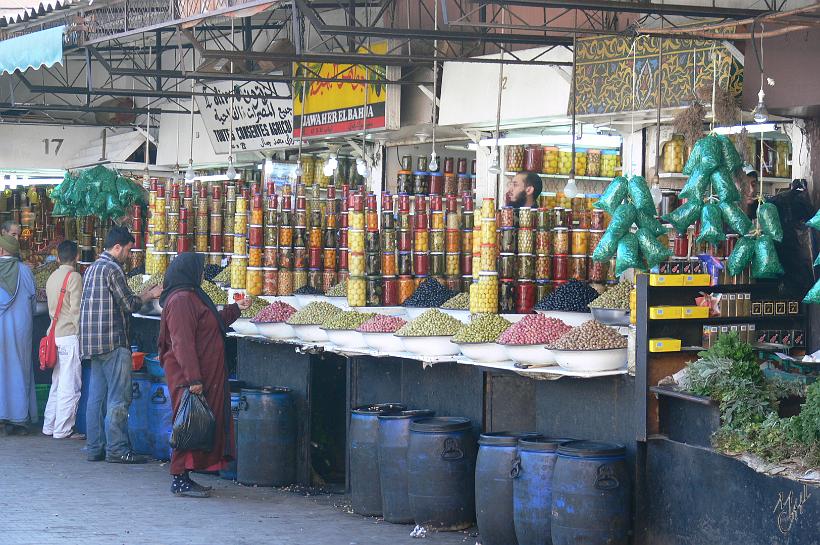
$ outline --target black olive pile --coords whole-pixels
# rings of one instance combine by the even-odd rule
[[[456,294],[434,279],[428,278],[419,285],[411,296],[404,301],[403,305],[409,307],[439,307],[448,300],[456,295]]]
[[[213,264],[207,264],[204,269],[204,278],[209,281],[211,281],[224,269],[221,266]]]
[[[573,280],[570,281],[557,289],[545,297],[534,306],[535,309],[544,310],[590,313],[588,305],[599,296],[598,292],[586,283]]]
[[[320,290],[308,285],[303,286],[294,291],[294,295],[323,295],[324,293]]]

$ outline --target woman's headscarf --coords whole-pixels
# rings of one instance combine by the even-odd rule
[[[159,299],[160,305],[164,306],[170,295],[177,291],[183,290],[192,291],[197,294],[202,301],[214,315],[222,333],[226,334],[226,328],[221,317],[212,300],[201,288],[201,282],[206,258],[201,254],[187,252],[180,254],[171,262],[164,276],[163,289]]]
[[[12,236],[4,235],[0,237],[0,247],[14,257],[0,259],[0,288],[6,291],[10,296],[14,296],[16,293],[19,275],[19,267],[20,263],[17,257],[19,254],[19,241]]]

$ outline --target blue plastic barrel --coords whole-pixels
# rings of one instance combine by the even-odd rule
[[[413,421],[410,425],[410,441],[408,449],[408,493],[415,524],[429,528],[446,531],[456,531],[471,527],[475,518],[474,478],[477,446],[470,419],[460,417],[435,417]]]
[[[238,415],[240,395],[239,393],[231,393],[230,396],[231,410],[233,422],[235,450],[235,453],[238,453]],[[235,457],[234,460],[230,461],[225,469],[220,470],[219,474],[221,478],[229,480],[235,480],[237,477],[237,462]]]
[[[382,514],[382,502],[380,486],[378,455],[378,435],[379,423],[377,418],[381,415],[398,413],[405,409],[404,405],[392,403],[378,404],[355,408],[351,413],[349,446],[351,502],[353,512],[365,516],[378,516]]]
[[[278,387],[268,387],[259,389],[241,389],[238,410],[238,444],[237,479],[241,484],[264,486],[284,486],[294,482],[296,474],[296,421],[294,404],[290,389]]]
[[[557,455],[557,448],[572,439],[550,438],[523,438],[518,442],[518,458],[513,464],[513,519],[516,537],[519,545],[548,545],[552,543],[551,534],[551,520],[553,473]]]
[[[560,446],[553,477],[552,516],[551,532],[553,545],[627,545],[630,526],[631,484],[625,461],[625,447],[619,444],[589,441],[573,441]]]
[[[133,451],[140,454],[153,454],[153,438],[149,422],[150,399],[152,382],[150,377],[147,373],[135,372],[132,376],[132,398],[128,415],[128,433],[131,446]]]
[[[514,461],[517,457],[518,440],[523,437],[537,437],[536,433],[524,433],[503,431],[481,434],[478,442],[479,446],[476,464],[475,479],[475,491],[476,521],[482,545],[517,545],[513,517],[513,479],[511,473]]]
[[[80,433],[84,434],[87,432],[86,415],[86,411],[90,385],[91,375],[91,368],[90,361],[84,361],[82,364],[81,379],[81,395],[78,403],[78,407],[75,419],[75,429]]]
[[[378,415],[378,462],[383,515],[386,522],[402,524],[413,522],[413,514],[410,506],[408,493],[407,462],[407,454],[410,433],[409,428],[411,423],[414,419],[425,418],[434,416],[434,410],[407,410],[397,414]]]
[[[153,438],[151,455],[158,460],[169,460],[171,455],[170,439],[172,428],[173,416],[172,403],[167,383],[163,382],[156,382],[151,386],[150,391],[148,418],[148,422],[150,433]]]

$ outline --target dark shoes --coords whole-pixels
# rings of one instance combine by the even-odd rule
[[[106,459],[106,455],[103,453],[100,453],[96,454],[91,454],[87,455],[87,461],[92,462],[97,462],[102,461]]]
[[[201,485],[195,482],[186,474],[174,475],[171,488],[171,491],[173,495],[181,497],[202,498],[206,498],[210,497],[210,493],[211,487]]]
[[[116,456],[106,456],[105,461],[109,463],[130,464],[144,464],[149,462],[150,458],[146,456],[136,454],[133,452],[128,452],[122,455]]]
[[[29,434],[28,426],[24,425],[20,425],[8,423],[5,426],[5,432],[7,436],[17,435],[18,436],[25,436]]]

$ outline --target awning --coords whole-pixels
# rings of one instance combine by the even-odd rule
[[[92,141],[71,159],[67,161],[65,167],[71,169],[85,167],[100,164],[126,162],[140,147],[145,145],[145,136],[136,130],[124,133],[106,136],[104,144],[102,138],[98,138]]]
[[[18,69],[23,72],[30,68],[50,67],[62,61],[63,51],[63,36],[65,25],[39,31],[6,40],[0,42],[0,75],[13,72]]]

